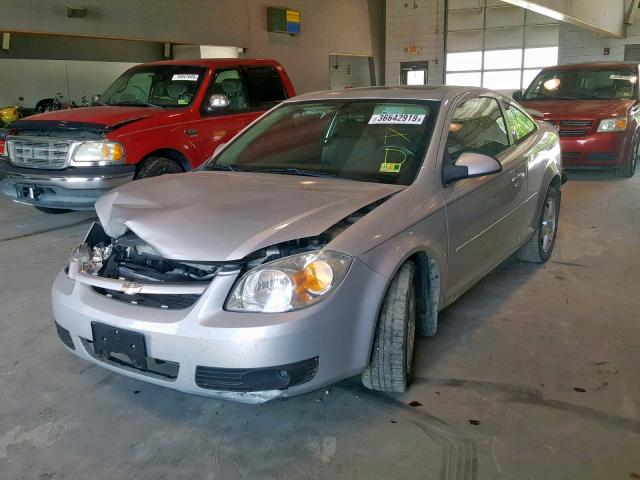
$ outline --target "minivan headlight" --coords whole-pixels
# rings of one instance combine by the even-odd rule
[[[627,124],[627,117],[616,117],[600,120],[600,122],[597,131],[600,132],[615,132],[622,131],[626,130]]]
[[[124,149],[122,145],[116,142],[97,141],[95,142],[84,142],[79,145],[75,151],[73,157],[73,161],[77,163],[92,163],[100,165],[104,165],[121,162],[124,158]]]
[[[338,286],[345,276],[353,258],[338,252],[320,250],[302,253],[280,259],[264,264],[249,271],[237,282],[226,304],[225,310],[243,312],[284,312],[309,306],[318,302]]]

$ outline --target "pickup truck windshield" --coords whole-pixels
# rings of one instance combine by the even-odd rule
[[[637,84],[638,78],[636,69],[624,68],[622,69],[608,69],[596,70],[592,69],[578,70],[572,70],[544,71],[534,79],[524,95],[523,100],[608,100],[637,98]]]
[[[100,99],[99,103],[105,105],[171,107],[185,107],[191,104],[202,82],[206,69],[202,67],[175,65],[157,65],[151,66],[135,67],[123,73],[106,91]]]
[[[204,166],[203,170],[225,170],[274,173],[309,176],[337,177],[361,181],[408,185],[412,183],[421,165],[430,139],[438,102],[370,100],[347,100],[343,101],[323,101],[284,104],[253,125]]]

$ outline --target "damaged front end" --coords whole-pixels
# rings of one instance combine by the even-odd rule
[[[130,232],[116,239],[111,239],[98,223],[94,223],[84,241],[71,256],[67,272],[69,278],[92,287],[95,292],[117,300],[137,305],[167,309],[187,308],[195,303],[219,271],[226,267],[222,265],[193,263],[172,261],[162,258],[146,243]]]

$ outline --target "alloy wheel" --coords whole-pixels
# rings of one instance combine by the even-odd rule
[[[540,236],[541,248],[544,253],[548,253],[552,245],[556,228],[556,205],[553,198],[549,197],[546,201],[543,210],[540,228],[541,230]]]

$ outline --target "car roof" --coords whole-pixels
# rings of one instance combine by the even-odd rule
[[[586,70],[593,70],[608,69],[638,67],[639,63],[638,62],[618,61],[617,62],[611,61],[604,61],[600,62],[589,62],[569,64],[559,65],[545,68],[544,71],[563,71]]]
[[[199,66],[203,67],[218,66],[249,65],[264,65],[281,66],[276,60],[259,58],[212,58],[210,59],[196,59],[172,60],[148,62],[140,65],[148,66],[149,65],[165,65],[188,66]]]
[[[341,99],[402,99],[425,100],[441,100],[445,97],[449,97],[464,93],[475,92],[479,94],[486,92],[501,95],[497,92],[477,87],[445,86],[380,86],[378,87],[366,87],[335,90],[329,90],[306,93],[292,98],[288,102]]]

